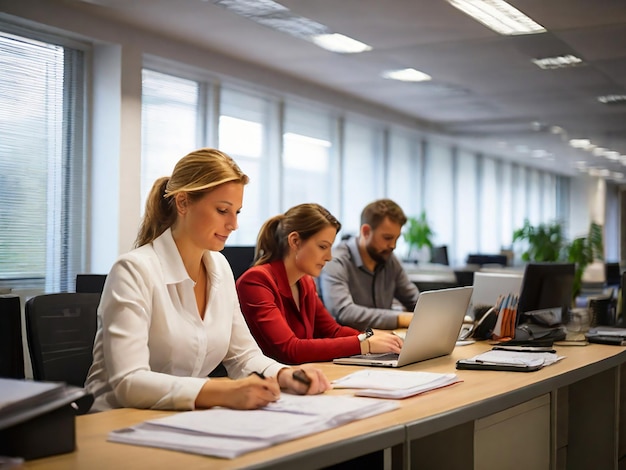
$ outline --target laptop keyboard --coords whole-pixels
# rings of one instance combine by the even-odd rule
[[[354,356],[354,357],[366,359],[373,359],[386,361],[388,360],[390,361],[397,360],[399,356],[399,354],[395,353],[376,353],[372,354],[366,354],[358,355]]]

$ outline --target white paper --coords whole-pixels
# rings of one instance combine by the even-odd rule
[[[390,401],[339,395],[324,395],[304,396],[283,394],[279,401],[259,410],[234,410],[222,408],[178,413],[163,418],[150,420],[135,426],[114,431],[109,434],[108,439],[115,442],[157,447],[225,458],[233,458],[244,453],[335,427],[353,421],[396,409],[398,404]]]
[[[366,369],[355,372],[332,382],[336,388],[354,388],[358,389],[354,395],[368,397],[400,399],[446,386],[460,381],[455,373],[446,374],[408,371],[372,370]]]
[[[111,432],[108,437],[108,441],[174,450],[182,450],[196,454],[226,458],[234,458],[242,454],[267,447],[271,445],[269,441],[216,436],[195,433],[179,429],[150,425],[145,423],[136,426]]]
[[[184,412],[145,422],[151,425],[185,430],[203,434],[216,436],[265,440],[272,443],[281,441],[290,437],[294,438],[307,433],[306,428],[313,426],[319,421],[315,415],[304,416],[292,413],[277,413],[263,409],[255,410],[234,410],[222,408],[214,408],[214,409]]]

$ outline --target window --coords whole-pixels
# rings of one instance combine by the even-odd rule
[[[372,125],[361,124],[354,121],[347,121],[345,125],[345,150],[343,162],[342,191],[343,210],[340,219],[342,226],[342,232],[355,235],[359,233],[360,221],[360,215],[364,207],[371,202],[383,197],[384,173],[383,135],[382,130]]]
[[[421,161],[421,142],[418,137],[407,133],[395,130],[390,132],[389,139],[389,150],[387,169],[386,193],[388,197],[396,202],[403,210],[407,217],[419,216],[422,204],[421,197],[422,178]],[[401,236],[396,243],[396,255],[401,258],[408,256],[409,246]],[[403,230],[407,230],[406,224]]]
[[[511,207],[513,207],[513,184],[512,180],[513,174],[513,168],[511,162],[500,162],[500,191],[498,196],[499,202],[499,221],[498,228],[500,232],[500,236],[502,247],[506,249],[512,248],[513,240],[512,242],[514,228],[513,225],[514,216]]]
[[[427,219],[431,224],[434,233],[433,242],[437,245],[451,245],[453,241],[455,214],[454,197],[453,190],[454,186],[453,171],[453,152],[451,148],[442,144],[432,142],[426,147],[425,180],[425,191],[424,208],[426,212]]]
[[[457,163],[455,187],[457,188],[455,193],[457,213],[458,215],[455,226],[455,248],[452,264],[459,265],[464,264],[468,254],[478,252],[478,234],[480,230],[479,220],[481,209],[478,204],[478,190],[479,186],[478,173],[478,159],[475,154],[465,151],[457,151]]]
[[[243,207],[239,219],[239,229],[231,234],[228,241],[229,245],[255,245],[258,232],[263,222],[278,212],[279,193],[277,176],[279,172],[276,161],[270,157],[277,153],[272,151],[272,141],[269,136],[272,122],[277,123],[274,103],[270,99],[250,93],[246,93],[233,88],[223,88],[220,95],[219,148],[231,156],[251,179],[244,191]]]
[[[328,114],[293,105],[287,105],[285,112],[285,131],[283,135],[282,178],[283,195],[283,211],[300,203],[315,202],[323,206],[338,217],[338,198],[332,188],[338,188],[339,175],[335,147],[333,143],[336,138],[333,131],[336,127],[335,122]]]
[[[202,145],[199,137],[202,120],[198,118],[198,106],[200,85],[194,81],[144,69],[142,73],[142,162],[141,177],[142,213],[147,196],[155,180],[163,176],[170,176],[174,166],[179,159]]]
[[[483,157],[481,160],[480,205],[480,210],[478,214],[479,233],[480,233],[479,253],[495,254],[499,253],[502,247],[498,225],[503,212],[499,204],[501,191],[501,182],[498,177],[498,170],[496,161],[490,158]]]
[[[84,126],[84,51],[45,42],[8,32],[10,27],[2,25],[0,33],[0,223],[3,228],[0,232],[0,283],[17,288],[41,288],[48,292],[73,290],[76,273],[85,267],[85,158],[83,130]]]

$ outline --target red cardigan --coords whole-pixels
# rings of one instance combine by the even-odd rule
[[[297,309],[288,281],[283,260],[279,260],[250,268],[239,278],[236,284],[242,311],[252,333],[265,355],[287,364],[328,361],[338,357],[360,354],[360,343],[357,336],[360,332],[352,328],[339,325],[325,308],[317,293],[314,281],[310,276],[304,276],[298,282],[300,293],[300,310]]]

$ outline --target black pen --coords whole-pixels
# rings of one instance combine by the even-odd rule
[[[264,374],[260,372],[254,371],[253,374],[260,378],[264,380],[265,379],[265,375]]]
[[[292,375],[293,379],[307,386],[307,391],[311,384],[311,380],[307,375],[304,370],[300,369],[298,369],[293,371]]]

